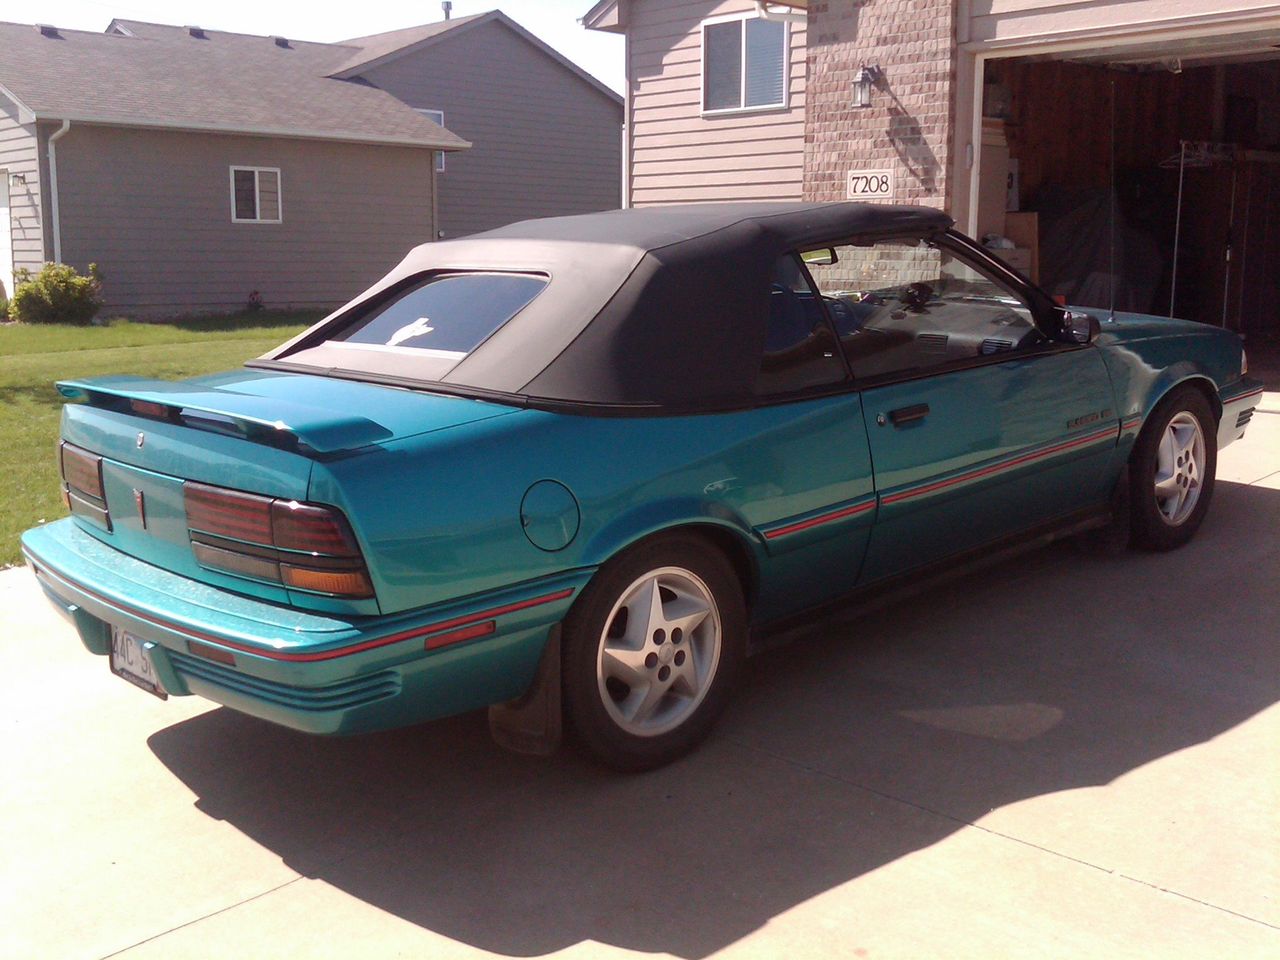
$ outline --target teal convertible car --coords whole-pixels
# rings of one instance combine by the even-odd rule
[[[547,750],[566,727],[592,756],[626,770],[663,764],[699,742],[722,709],[753,643],[800,617],[1027,539],[1109,525],[1141,549],[1172,549],[1192,537],[1211,503],[1217,450],[1241,436],[1261,395],[1235,333],[1186,321],[1131,315],[1097,317],[1063,307],[962,235],[935,209],[847,204],[688,205],[525,222],[469,238],[420,246],[370,291],[243,370],[176,383],[124,377],[66,381],[60,459],[70,517],[25,533],[22,548],[46,593],[117,675],[159,696],[193,694],[306,732],[347,733],[387,728],[487,706],[498,739],[517,748]]]

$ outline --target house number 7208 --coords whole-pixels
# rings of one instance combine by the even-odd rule
[[[849,171],[847,182],[847,198],[852,200],[857,199],[886,199],[894,196],[894,179],[892,170]]]

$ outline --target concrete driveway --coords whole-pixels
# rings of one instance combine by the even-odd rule
[[[4,748],[0,808],[0,957],[33,958],[622,956],[643,953],[687,957],[1280,957],[1280,610],[1280,393],[1269,394],[1246,439],[1223,455],[1213,510],[1195,543],[1173,554],[1105,556],[1064,542],[860,618],[821,621],[806,640],[753,659],[743,692],[707,745],[677,766],[629,778],[595,770],[567,751],[546,762],[505,755],[489,743],[483,713],[384,735],[329,741],[292,734],[190,697],[162,703],[113,677],[44,603],[26,569],[0,574],[0,714]]]

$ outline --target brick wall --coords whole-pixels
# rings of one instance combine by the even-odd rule
[[[893,169],[895,176],[895,201],[922,203],[946,209],[951,207],[949,175],[955,107],[954,0],[816,0],[808,6],[808,100],[805,127],[804,197],[809,200],[840,200],[846,197],[847,175],[851,169]],[[884,74],[868,108],[852,107],[852,81],[862,64],[879,64]]]

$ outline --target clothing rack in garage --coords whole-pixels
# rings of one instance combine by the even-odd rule
[[[1233,169],[1229,229],[1225,255],[1227,264],[1225,273],[1222,318],[1222,326],[1226,326],[1227,308],[1231,269],[1231,232],[1234,227],[1238,170],[1236,169],[1234,149],[1231,145],[1211,142],[1181,140],[1179,152],[1161,162],[1160,167],[1164,169],[1177,168],[1179,172],[1176,211],[1173,257],[1171,270],[1169,316],[1174,316],[1178,273],[1185,173],[1188,168],[1203,168],[1230,163]]]
[[[1222,162],[1230,162],[1233,158],[1233,149],[1230,145],[1210,142],[1182,140],[1180,144],[1180,151],[1160,162],[1160,167],[1164,169],[1206,167]]]

